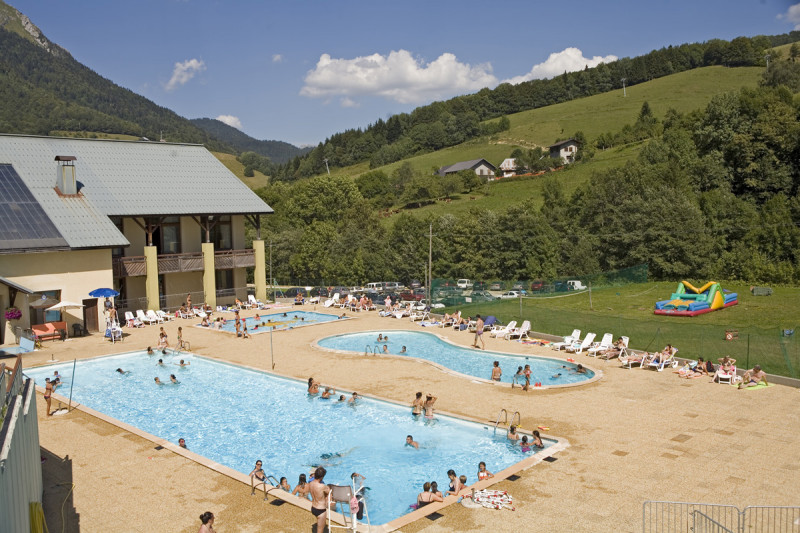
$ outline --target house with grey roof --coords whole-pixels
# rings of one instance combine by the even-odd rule
[[[13,327],[60,320],[83,323],[90,332],[105,324],[98,300],[87,295],[93,288],[112,287],[120,293],[117,303],[130,309],[175,309],[191,294],[193,304],[232,303],[235,298],[246,300],[247,268],[255,268],[256,298],[267,299],[264,242],[260,236],[261,216],[272,213],[272,209],[201,145],[137,141],[79,139],[0,134],[0,310],[15,306],[24,312],[21,319],[8,322],[0,312],[0,344],[8,341]],[[42,298],[80,302],[85,307],[61,318],[62,311],[48,311],[30,304]],[[245,247],[245,219],[257,232],[251,248]]]
[[[561,158],[564,164],[574,163],[579,147],[579,142],[574,139],[567,139],[567,140],[559,142],[549,146],[550,158]]]
[[[496,167],[486,160],[484,159],[475,159],[477,160],[463,161],[447,166],[442,167],[437,171],[437,175],[444,176],[464,170],[470,170],[474,171],[476,175],[489,178],[493,178]]]

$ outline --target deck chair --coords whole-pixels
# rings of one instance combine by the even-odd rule
[[[723,372],[721,368],[716,371],[715,377],[717,378],[717,382],[721,384],[723,383],[732,384],[742,379],[738,376],[735,364],[730,372]]]
[[[262,302],[256,299],[254,295],[250,294],[248,294],[248,301],[251,306],[256,308],[259,309],[264,309],[266,305]]]
[[[622,348],[619,354],[613,356],[616,357],[620,357],[627,353],[626,352],[629,344],[629,337],[625,336],[621,336],[622,344]],[[603,355],[599,357],[606,360],[610,360],[610,355]]]
[[[589,332],[583,340],[579,342],[577,341],[570,345],[565,347],[565,351],[569,353],[579,354],[590,346],[591,346],[597,334]]]
[[[203,311],[199,309],[194,309],[194,312],[195,316],[201,319],[206,318],[208,318],[208,315]]]
[[[160,317],[152,310],[148,310],[146,314],[148,318],[152,319],[151,320],[151,323],[155,322],[158,323],[164,323],[164,320]]]
[[[598,353],[607,350],[613,346],[613,335],[610,333],[605,333],[603,337],[599,343],[597,342],[593,343],[587,350],[587,355],[592,357],[596,357]]]
[[[528,337],[528,333],[531,327],[530,321],[525,320],[519,328],[515,328],[511,330],[504,335],[504,339],[509,340],[516,338],[516,339],[521,340]]]
[[[139,309],[137,310],[136,311],[136,317],[143,323],[148,324],[152,324],[153,320],[142,311],[144,310]]]
[[[417,321],[423,321],[427,320],[429,321],[430,319],[428,311],[415,311],[410,315],[410,319],[412,322]]]
[[[497,326],[489,332],[491,337],[504,337],[510,331],[516,328],[517,322],[515,321],[511,321],[505,326]]]
[[[649,361],[647,365],[648,368],[654,368],[660,372],[666,367],[678,367],[678,362],[675,358],[675,354],[679,351],[674,347],[672,351],[667,357],[660,353],[658,354]],[[655,361],[656,357],[658,358],[658,361]],[[643,363],[642,367],[646,366]]]
[[[649,363],[650,354],[646,352],[639,354],[629,349],[625,348],[619,357],[620,362],[623,368],[632,369],[633,365],[639,365],[642,367]]]
[[[361,505],[366,513],[366,504],[359,498],[359,494],[363,489],[363,487],[355,491],[353,486],[331,485],[331,489],[328,495],[328,501],[327,526],[329,531],[336,529],[346,529],[354,531],[358,530],[358,521],[361,514]],[[332,521],[332,514],[331,509],[342,516],[343,525],[334,524]],[[367,521],[369,524],[369,518],[367,512]]]
[[[323,307],[331,307],[335,305],[339,300],[339,293],[334,293],[332,297],[328,299],[324,302]]]
[[[167,321],[171,321],[173,318],[173,316],[168,314],[162,310],[156,310],[156,315],[162,319],[162,321],[166,322]]]
[[[458,311],[455,316],[452,316],[446,320],[443,320],[440,326],[440,327],[444,328],[445,327],[452,327],[455,323],[456,321],[460,321],[461,315],[461,311]]]
[[[135,317],[131,311],[126,311],[124,315],[126,320],[127,327],[145,327],[141,320]]]
[[[577,341],[579,342],[581,331],[580,329],[574,329],[571,335],[564,337],[562,341],[553,343],[551,345],[552,348],[559,351],[567,346],[568,346]]]

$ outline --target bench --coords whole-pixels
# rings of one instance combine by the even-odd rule
[[[67,327],[65,321],[60,321],[58,322],[52,322],[31,326],[31,330],[35,336],[36,340],[60,339],[65,340],[67,336]]]

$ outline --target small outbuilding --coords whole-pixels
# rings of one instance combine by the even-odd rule
[[[549,146],[550,158],[561,158],[564,164],[572,163],[574,162],[580,145],[578,141],[574,139],[568,139]]]
[[[444,176],[464,170],[470,170],[474,171],[476,175],[489,178],[493,177],[496,167],[486,160],[484,159],[478,159],[474,160],[464,161],[447,166],[442,167],[438,170],[437,175]]]

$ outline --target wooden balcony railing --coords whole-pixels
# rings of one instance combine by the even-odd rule
[[[158,266],[159,274],[203,271],[203,255],[200,251],[191,253],[171,254],[158,254]],[[227,270],[235,268],[251,267],[255,265],[254,251],[250,249],[243,249],[239,250],[233,250],[215,251],[215,270]],[[145,256],[129,256],[127,257],[116,257],[112,259],[112,271],[115,278],[142,276],[147,274]]]

